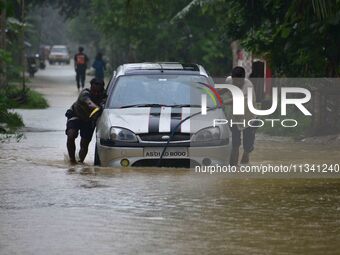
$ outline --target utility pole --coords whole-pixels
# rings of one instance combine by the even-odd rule
[[[22,81],[23,97],[25,94],[26,89],[25,78],[26,63],[25,50],[25,43],[24,39],[25,25],[25,0],[21,0],[21,45],[22,49],[21,53],[22,71]]]
[[[3,9],[1,10],[0,17],[0,49],[4,51],[6,50],[6,29],[7,31],[6,24],[6,0],[0,0],[2,3]],[[6,86],[7,82],[6,71],[6,62],[0,59],[0,88]]]

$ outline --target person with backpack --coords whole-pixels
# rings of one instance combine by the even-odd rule
[[[76,79],[78,91],[80,88],[80,84],[83,89],[85,84],[85,80],[86,74],[87,64],[89,60],[86,54],[83,53],[84,49],[83,47],[79,47],[78,49],[78,53],[74,56],[74,64],[76,75]]]

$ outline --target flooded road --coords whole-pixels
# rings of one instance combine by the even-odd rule
[[[53,66],[37,73],[37,78],[31,86],[46,95],[51,107],[45,110],[20,110],[26,125],[25,138],[19,143],[13,142],[0,144],[0,254],[226,254],[340,254],[340,179],[250,179],[230,178],[226,175],[206,175],[183,169],[120,169],[93,167],[93,142],[84,165],[70,167],[65,159],[66,152],[65,121],[64,112],[77,97],[72,68],[65,66]],[[252,159],[256,163],[290,163],[339,162],[340,148],[335,146],[273,141],[260,139]]]

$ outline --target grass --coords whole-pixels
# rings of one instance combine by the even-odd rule
[[[43,109],[48,107],[48,104],[46,100],[40,93],[30,89],[29,88],[24,91],[20,88],[15,86],[8,86],[5,90],[5,96],[9,99],[8,102],[8,108],[32,109]]]
[[[19,128],[24,127],[23,121],[21,117],[18,113],[9,112],[8,109],[18,108],[25,109],[43,109],[48,107],[48,104],[45,98],[39,93],[30,89],[27,89],[24,91],[20,88],[16,86],[7,86],[7,87],[0,89],[0,134],[11,134],[16,133]],[[0,136],[0,142],[2,140]],[[20,135],[21,134],[15,134]]]
[[[11,113],[6,110],[0,112],[0,133],[12,133],[16,131],[18,129],[24,126],[23,120],[22,119],[20,115],[16,113]]]

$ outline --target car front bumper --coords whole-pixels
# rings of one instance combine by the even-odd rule
[[[66,56],[49,56],[49,61],[57,61],[55,62],[60,61],[69,62],[70,60],[70,58]]]
[[[129,160],[129,166],[138,166],[142,165],[141,163],[145,161],[156,162],[158,158],[150,158],[144,156],[144,147],[114,147],[101,145],[98,141],[97,143],[97,151],[100,161],[101,166],[121,167],[121,161],[125,159]],[[231,145],[230,143],[226,145],[215,146],[199,147],[187,147],[188,152],[188,156],[179,158],[173,157],[174,158],[167,157],[163,159],[166,161],[177,161],[181,162],[184,160],[191,161],[190,166],[197,165],[207,165],[207,161],[211,165],[225,165],[229,164],[229,162],[231,151]]]

